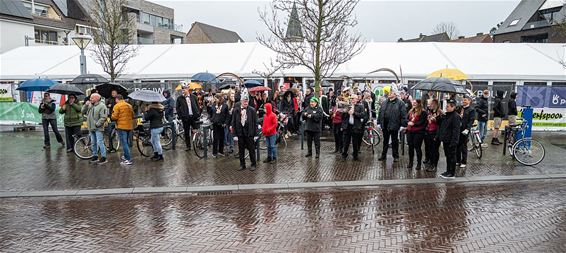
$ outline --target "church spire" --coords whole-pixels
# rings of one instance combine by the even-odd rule
[[[302,31],[301,24],[296,6],[294,2],[292,9],[288,24],[287,30],[286,33],[286,39],[289,41],[302,41],[303,39],[303,35]]]

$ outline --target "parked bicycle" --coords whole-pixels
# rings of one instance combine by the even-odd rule
[[[526,129],[527,131],[528,126],[526,121],[522,119],[517,119],[522,122],[519,124],[514,124],[506,126],[504,132],[503,154],[505,155],[507,151],[515,160],[516,160],[520,163],[527,166],[531,166],[535,165],[539,163],[544,159],[545,155],[545,149],[541,142],[532,139],[529,137],[525,137]],[[520,133],[520,139],[516,139],[518,133]]]
[[[479,159],[481,159],[483,154],[482,145],[479,128],[478,129],[477,124],[474,124],[470,132],[470,141],[468,144],[468,151],[474,151],[474,152],[478,158]]]
[[[92,144],[90,135],[88,129],[81,129],[79,134],[74,135],[75,140],[74,147],[74,154],[79,158],[83,160],[87,160],[92,159],[93,155],[91,149]],[[121,144],[119,141],[116,129],[113,129],[111,135],[110,135],[113,141],[114,147],[117,151]],[[108,135],[104,134],[104,143],[106,147],[109,147],[109,140]]]
[[[366,126],[364,132],[363,138],[362,139],[363,143],[367,145],[372,150],[372,154],[375,154],[375,148],[381,141],[381,136],[380,132],[376,130],[377,128],[375,123],[373,122],[369,122]]]

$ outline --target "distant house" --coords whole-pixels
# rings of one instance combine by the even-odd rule
[[[494,33],[494,42],[499,43],[566,43],[566,32],[559,25],[566,20],[566,10],[564,1],[560,0],[522,0],[518,5],[502,24]]]
[[[450,41],[450,39],[447,33],[443,32],[445,33],[441,33],[432,35],[424,35],[421,33],[418,38],[405,40],[402,38],[399,39],[398,42],[446,42]]]
[[[194,22],[185,37],[185,41],[189,44],[210,43],[231,43],[244,42],[242,38],[235,32],[217,27],[202,23],[198,22]]]
[[[477,33],[476,36],[469,37],[461,36],[454,40],[451,40],[451,42],[473,43],[492,43],[493,41],[492,37],[489,34]]]

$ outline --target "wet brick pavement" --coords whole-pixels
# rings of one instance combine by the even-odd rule
[[[133,152],[134,166],[126,167],[119,165],[119,154],[110,154],[108,164],[96,166],[78,159],[72,154],[67,154],[64,148],[53,147],[47,151],[42,150],[42,134],[38,132],[26,133],[0,133],[2,144],[0,148],[0,191],[62,190],[79,189],[92,189],[148,187],[198,186],[248,184],[264,184],[374,180],[433,178],[444,171],[444,159],[442,155],[438,173],[432,173],[406,169],[407,156],[401,162],[393,164],[390,156],[385,164],[377,160],[381,147],[372,155],[370,150],[363,149],[360,162],[342,161],[339,155],[331,154],[333,144],[332,140],[323,141],[321,159],[305,158],[306,150],[300,150],[300,143],[298,139],[292,140],[287,149],[279,149],[279,159],[276,165],[260,164],[257,171],[236,171],[239,162],[234,157],[225,157],[216,159],[200,160],[193,153],[180,150],[165,152],[165,162],[156,163],[140,156],[136,148]],[[566,162],[564,146],[559,146],[566,143],[566,134],[560,133],[535,134],[535,138],[543,141],[546,148],[546,158],[541,164],[531,167],[522,166],[510,157],[501,157],[501,146],[487,148],[482,159],[478,160],[473,154],[469,155],[468,169],[457,169],[457,176],[529,175],[558,174],[566,174]]]
[[[296,191],[182,194],[104,197],[0,199],[0,252],[44,252],[48,251],[61,252],[566,252],[566,180],[542,181],[395,186],[349,189],[324,189]]]

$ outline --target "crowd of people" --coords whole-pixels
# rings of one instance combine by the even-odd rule
[[[102,164],[107,162],[107,152],[116,152],[113,142],[109,141],[109,147],[105,147],[104,136],[116,129],[122,149],[121,164],[126,165],[133,164],[130,150],[133,130],[137,127],[137,115],[141,114],[149,124],[154,155],[151,159],[155,161],[163,161],[163,149],[159,141],[165,123],[170,122],[177,118],[182,122],[186,151],[191,150],[191,136],[200,126],[204,115],[210,120],[212,133],[212,154],[214,158],[233,153],[237,142],[241,170],[246,170],[245,151],[249,153],[251,171],[257,168],[256,151],[258,138],[265,138],[268,153],[264,163],[275,163],[277,159],[277,138],[288,138],[303,131],[307,144],[307,157],[319,158],[321,150],[320,138],[323,131],[328,128],[334,136],[334,152],[347,161],[351,144],[353,161],[358,161],[363,137],[368,125],[373,124],[382,131],[383,147],[379,161],[385,161],[390,148],[394,162],[399,162],[399,134],[406,134],[409,159],[406,167],[418,170],[436,171],[440,157],[439,148],[442,143],[448,169],[440,175],[445,178],[454,178],[456,167],[465,168],[467,163],[467,145],[473,124],[477,120],[482,143],[487,134],[488,106],[488,89],[474,102],[471,97],[464,96],[460,105],[452,98],[440,102],[433,92],[424,93],[420,99],[413,99],[407,89],[398,90],[394,84],[384,90],[383,97],[369,91],[352,91],[348,86],[338,93],[331,88],[316,95],[313,88],[307,88],[304,94],[297,88],[267,92],[250,92],[237,88],[216,92],[203,92],[184,87],[181,95],[174,99],[170,91],[162,92],[166,100],[161,103],[139,104],[129,101],[116,91],[112,91],[111,97],[106,99],[93,90],[82,106],[76,96],[71,95],[59,111],[64,117],[67,151],[73,152],[74,139],[85,119],[91,140],[92,162]],[[63,139],[56,129],[55,104],[46,92],[38,111],[42,114],[46,149],[50,146],[48,126],[52,126],[58,142],[64,145]],[[502,92],[497,91],[493,108],[494,124],[491,144],[499,145],[499,130],[502,119],[506,115],[502,101]],[[517,112],[514,93],[507,109],[510,123],[515,123]],[[284,136],[278,136],[279,124],[284,124]]]

